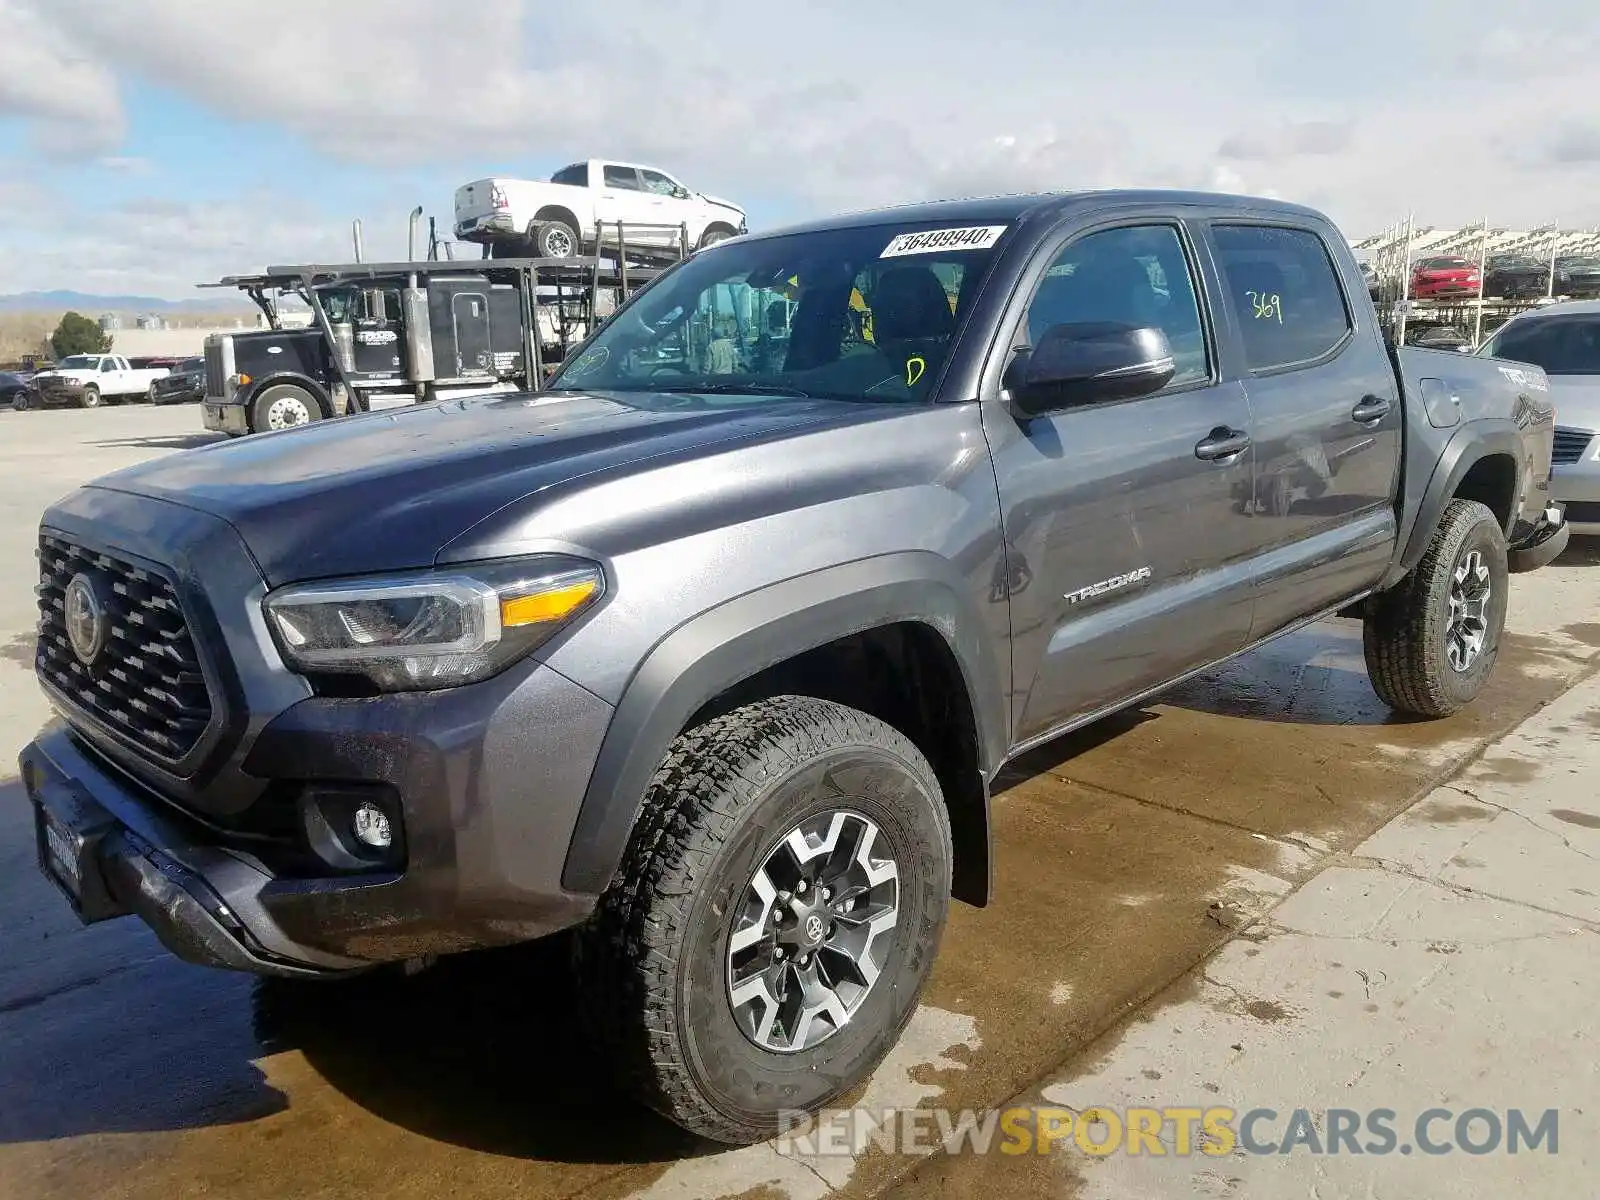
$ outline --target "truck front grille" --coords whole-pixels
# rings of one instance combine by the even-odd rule
[[[36,654],[36,672],[73,704],[157,760],[174,764],[195,748],[211,720],[213,705],[192,637],[171,581],[132,563],[46,534],[40,536],[39,633]],[[101,614],[96,624],[76,605],[72,620],[80,632],[77,647],[69,634],[67,590],[81,577]],[[79,654],[86,642],[91,654]]]
[[[227,372],[224,357],[224,347],[220,337],[207,338],[204,350],[205,374],[205,395],[215,398],[225,396]]]
[[[1565,427],[1556,427],[1554,434],[1552,465],[1570,465],[1578,462],[1595,436],[1595,431]]]

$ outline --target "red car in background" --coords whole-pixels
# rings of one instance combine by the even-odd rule
[[[1418,299],[1441,299],[1455,297],[1474,297],[1480,295],[1482,283],[1479,267],[1467,259],[1454,256],[1421,259],[1414,265],[1411,283],[1411,296]]]

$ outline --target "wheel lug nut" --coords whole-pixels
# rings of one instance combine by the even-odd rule
[[[822,898],[824,902],[831,900],[832,896],[831,889],[825,887],[822,891]]]
[[[806,880],[802,879],[797,882],[795,889],[796,895],[803,895],[807,889]]]
[[[775,950],[774,955],[775,960],[782,961],[786,956],[786,952],[781,946]]]

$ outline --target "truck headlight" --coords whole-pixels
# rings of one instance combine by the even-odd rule
[[[460,685],[489,678],[536,648],[601,598],[605,575],[598,564],[565,556],[549,556],[382,577],[285,587],[268,595],[264,602],[268,623],[289,666],[305,675],[352,674],[364,676],[382,691],[426,690]]]

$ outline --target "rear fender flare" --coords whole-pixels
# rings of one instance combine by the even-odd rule
[[[598,895],[606,889],[623,857],[649,781],[673,741],[693,715],[718,694],[772,666],[850,634],[899,622],[918,621],[938,631],[960,666],[976,728],[980,772],[984,780],[983,881],[987,883],[988,858],[987,781],[1006,755],[1005,696],[999,663],[955,567],[947,560],[929,552],[908,552],[853,562],[771,585],[716,606],[673,630],[646,655],[623,693],[606,734],[579,813],[563,869],[562,886],[571,893]]]
[[[1446,508],[1469,471],[1480,461],[1494,455],[1509,456],[1517,465],[1516,487],[1508,503],[1509,517],[1505,531],[1508,535],[1516,514],[1517,499],[1526,485],[1527,464],[1519,429],[1509,418],[1475,421],[1461,427],[1449,440],[1435,462],[1434,469],[1417,502],[1411,506],[1410,521],[1402,514],[1399,542],[1403,548],[1379,587],[1386,588],[1396,583],[1420,561]]]

